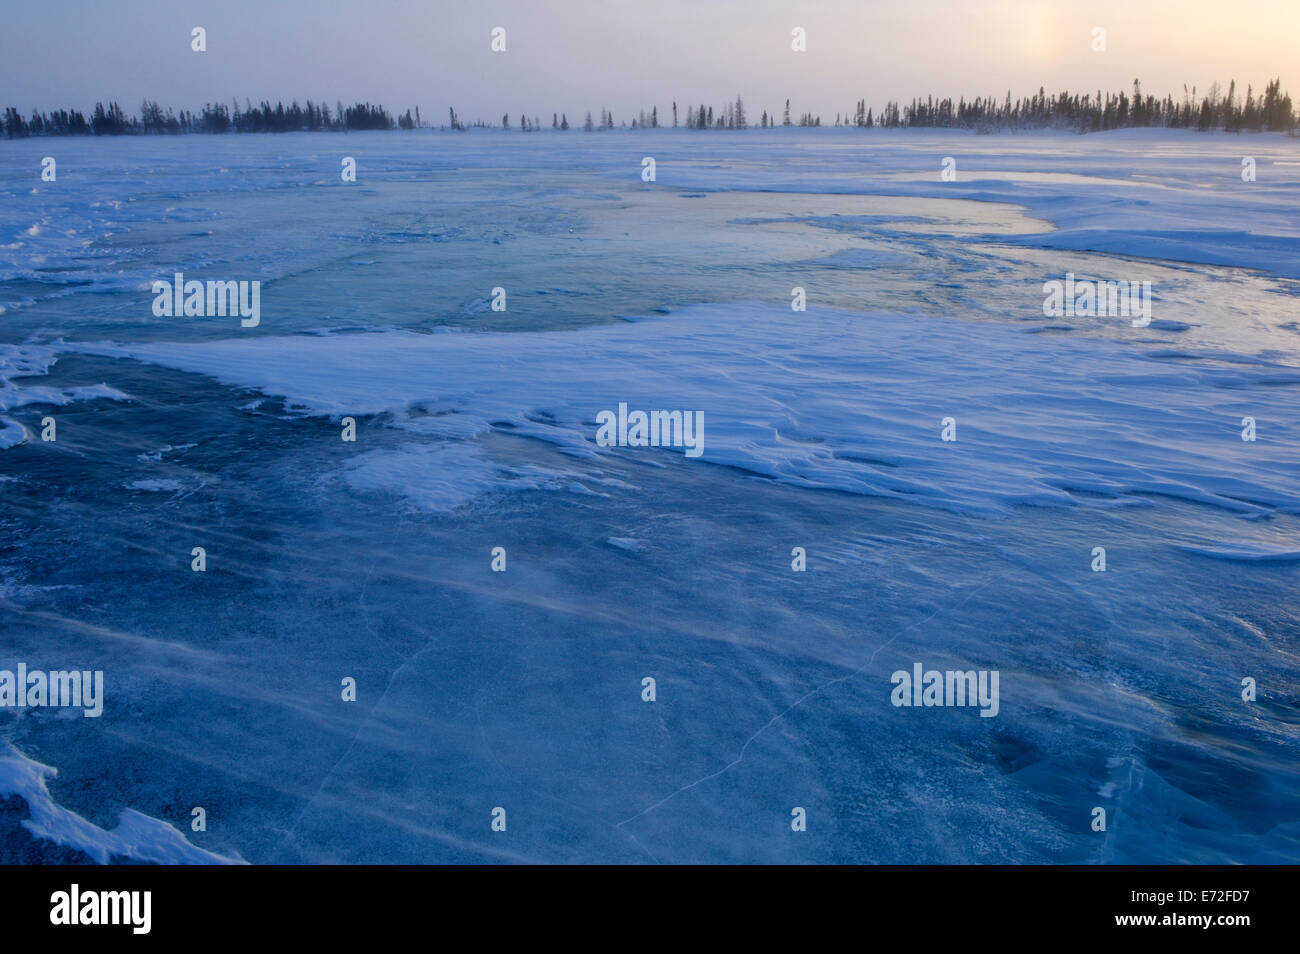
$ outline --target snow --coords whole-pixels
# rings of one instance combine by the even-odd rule
[[[132,481],[124,485],[126,489],[153,492],[172,492],[181,490],[184,485],[179,481],[174,479],[156,478],[149,478]]]
[[[65,406],[75,402],[102,399],[126,401],[128,396],[104,383],[66,388],[59,388],[15,382],[16,378],[38,377],[47,374],[57,359],[53,348],[46,346],[24,345],[7,345],[0,342],[0,411],[8,411],[34,404]],[[0,451],[27,441],[30,435],[21,423],[0,416]]]
[[[122,811],[117,827],[111,830],[101,828],[56,803],[47,786],[47,781],[57,775],[57,770],[28,758],[5,742],[0,749],[0,796],[17,796],[27,803],[31,816],[21,824],[34,836],[82,852],[100,864],[107,864],[113,856],[131,863],[177,864],[243,864],[242,860],[225,857],[194,846],[172,825],[129,809]]]
[[[595,415],[618,406],[701,410],[705,420],[704,463],[734,467],[795,486],[918,500],[968,512],[1007,512],[1016,505],[1074,505],[1080,493],[1127,499],[1179,498],[1243,513],[1300,512],[1300,425],[1293,412],[1300,370],[1267,361],[1244,363],[1100,341],[1027,333],[1017,326],[821,310],[803,313],[757,303],[689,307],[669,316],[578,330],[533,334],[389,332],[324,336],[238,338],[199,344],[77,345],[79,351],[136,359],[209,376],[278,397],[312,415],[397,415],[396,424],[429,440],[397,451],[362,451],[347,472],[354,488],[396,490],[429,509],[448,509],[490,489],[538,488],[545,480],[508,474],[465,441],[497,428],[551,442],[577,458],[594,461],[606,453],[653,455],[681,449],[597,448]],[[1246,415],[1256,419],[1260,439],[1243,442],[1240,423]],[[941,441],[941,422],[956,419],[958,441]]]
[[[29,436],[25,428],[17,422],[6,419],[0,417],[0,450],[15,446],[25,442]]]

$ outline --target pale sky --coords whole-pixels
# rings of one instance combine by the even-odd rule
[[[463,0],[116,0],[0,0],[0,106],[89,109],[97,99],[116,99],[132,114],[145,96],[180,110],[220,99],[370,100],[398,112],[418,105],[426,119],[442,123],[451,104],[468,120],[566,112],[571,120],[607,105],[620,121],[655,104],[665,116],[672,101],[718,105],[741,94],[755,121],[763,109],[819,112],[827,123],[864,97],[871,108],[917,95],[1023,95],[1044,86],[1049,92],[1129,89],[1137,76],[1147,92],[1181,99],[1183,83],[1204,92],[1212,81],[1262,84],[1279,75],[1284,89],[1300,99],[1300,0],[1092,0],[804,0]],[[197,25],[207,30],[207,53],[190,51],[190,30]],[[807,53],[791,51],[791,29],[807,30]],[[492,53],[490,31],[506,28],[507,51]],[[1092,52],[1092,28],[1106,29],[1107,51]]]

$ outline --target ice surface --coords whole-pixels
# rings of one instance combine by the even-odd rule
[[[105,713],[93,721],[50,710],[0,711],[2,790],[20,794],[38,828],[94,857],[312,862],[526,861],[1293,862],[1300,860],[1300,712],[1295,675],[1300,606],[1298,438],[1300,170],[1294,138],[1150,130],[1081,136],[780,130],[349,135],[363,179],[338,182],[338,136],[127,137],[61,141],[58,185],[32,185],[46,141],[0,143],[0,663],[106,670]],[[263,323],[153,317],[148,282],[179,270],[195,278],[263,280]],[[1001,671],[1000,715],[890,706],[890,673],[915,664]],[[1153,322],[1044,316],[1042,284],[1065,277],[1153,282]],[[703,411],[705,451],[595,446],[597,412],[634,408]],[[208,807],[210,828],[183,837],[174,828],[196,804]],[[32,440],[46,414],[58,417],[58,441]],[[793,805],[808,808],[808,832],[789,831]],[[496,805],[509,809],[508,833],[487,826]],[[1108,832],[1090,831],[1092,807],[1108,808]],[[357,418],[357,442],[340,441],[341,416]],[[639,180],[645,154],[657,157],[658,182]],[[1257,182],[1240,181],[1242,155],[1257,159]],[[790,311],[792,287],[806,288],[808,311]],[[342,678],[357,678],[358,702],[341,701]],[[943,156],[957,159],[956,182],[939,180]],[[509,289],[508,310],[490,309],[493,287]],[[957,442],[941,441],[942,418],[956,419]],[[190,570],[197,545],[207,548],[207,572]],[[657,701],[642,702],[644,677],[657,678]]]

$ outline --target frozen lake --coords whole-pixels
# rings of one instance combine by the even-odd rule
[[[0,667],[104,670],[104,713],[0,707],[1,857],[278,862],[1300,862],[1300,140],[1136,130],[1094,135],[797,130],[434,133],[25,140],[0,145]],[[1000,673],[999,710],[893,705],[891,675],[924,668]],[[701,413],[703,452],[597,443],[599,415],[620,406]],[[260,319],[155,316],[152,281],[261,281]],[[1044,282],[1149,282],[1151,319],[1044,312]],[[58,158],[57,183],[39,181],[44,155]],[[342,157],[356,159],[357,182],[339,180]]]

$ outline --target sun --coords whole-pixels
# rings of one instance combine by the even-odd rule
[[[1036,63],[1046,63],[1059,62],[1064,50],[1064,28],[1056,11],[1052,5],[1040,2],[1027,6],[1025,14],[1026,34],[1025,48]]]

